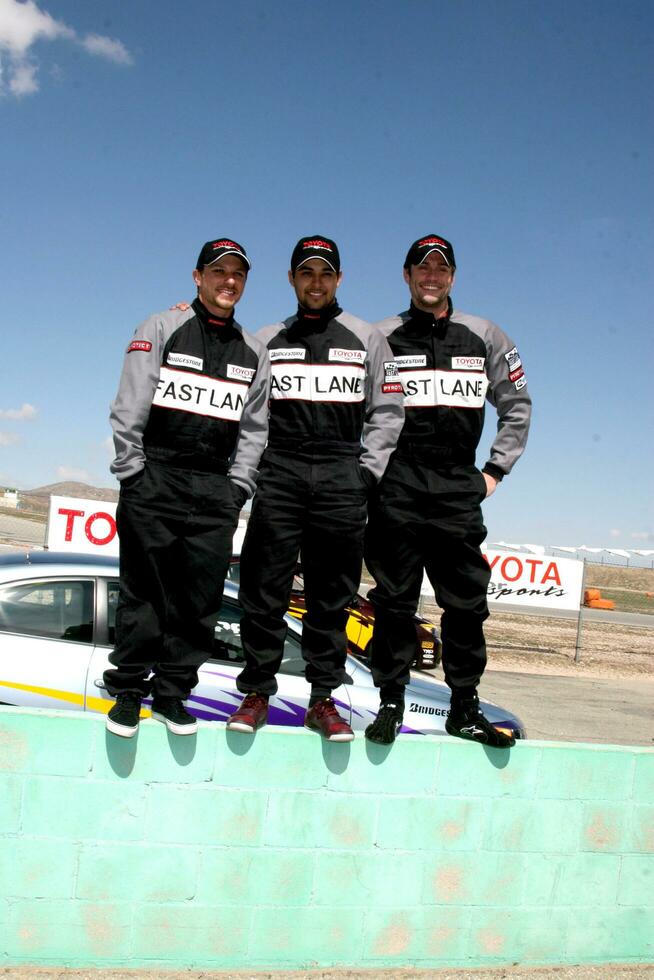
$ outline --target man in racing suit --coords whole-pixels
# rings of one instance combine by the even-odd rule
[[[240,630],[246,664],[236,683],[246,697],[226,726],[235,731],[252,732],[266,722],[269,697],[277,691],[276,675],[282,660],[286,628],[285,620],[297,561],[301,557],[307,610],[303,620],[302,648],[311,695],[304,724],[330,740],[349,741],[354,737],[350,727],[339,715],[330,693],[343,683],[346,654],[346,610],[360,582],[368,492],[380,480],[403,424],[403,402],[392,354],[381,332],[339,308],[335,294],[342,277],[338,248],[333,241],[317,234],[300,240],[292,253],[289,280],[299,300],[297,313],[256,333],[269,350],[272,377],[268,444],[261,463],[261,473],[242,553],[240,598],[244,611]]]
[[[408,311],[376,324],[391,346],[405,394],[406,424],[378,492],[370,501],[365,560],[377,586],[368,594],[376,610],[371,663],[381,702],[377,718],[365,732],[375,742],[392,743],[403,719],[404,693],[415,648],[415,615],[425,570],[442,610],[442,659],[445,678],[452,691],[450,713],[445,727],[450,734],[501,747],[513,745],[513,738],[493,728],[478,708],[477,688],[487,662],[482,623],[488,616],[486,593],[491,572],[479,548],[486,535],[480,504],[509,472],[525,448],[532,407],[516,345],[494,323],[453,309],[449,295],[454,281],[455,261],[451,244],[439,235],[427,235],[413,243],[407,255],[403,272],[413,300]],[[482,432],[486,400],[496,408],[499,429],[481,473],[475,466],[475,453]]]
[[[198,725],[182,704],[198,681],[197,669],[210,655],[238,516],[243,503],[254,491],[258,462],[266,442],[269,387],[269,364],[264,345],[243,333],[232,312],[245,286],[250,263],[243,247],[229,239],[220,238],[203,245],[193,276],[199,292],[191,308],[152,315],[138,327],[126,353],[119,389],[110,413],[116,456],[111,468],[121,483],[116,523],[120,540],[120,574],[115,647],[109,659],[113,667],[104,673],[105,687],[117,699],[107,718],[108,730],[130,738],[137,730],[142,699],[152,693],[152,714],[176,734],[193,734]]]

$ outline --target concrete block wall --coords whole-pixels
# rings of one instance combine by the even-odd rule
[[[350,744],[327,744],[308,731],[263,729],[255,738],[226,732],[223,726],[204,724],[196,737],[177,738],[153,721],[142,722],[138,738],[126,741],[107,734],[101,716],[0,708],[0,966],[24,964],[184,969],[351,967],[478,967],[483,965],[652,961],[654,957],[654,750],[634,748],[526,742],[505,753],[447,738],[403,737],[390,748],[369,745],[361,738]]]

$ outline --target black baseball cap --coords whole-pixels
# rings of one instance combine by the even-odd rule
[[[456,264],[452,244],[441,236],[434,234],[429,234],[417,240],[410,247],[404,263],[404,268],[407,269],[413,265],[420,265],[432,251],[438,251],[452,269],[456,269]]]
[[[337,275],[340,271],[340,258],[338,248],[334,241],[321,235],[313,235],[300,239],[294,248],[291,258],[291,270],[294,274],[296,269],[310,259],[319,258],[329,265]]]
[[[197,261],[196,268],[201,271],[204,267],[212,264],[227,254],[233,254],[242,259],[248,270],[252,267],[243,246],[232,240],[227,238],[219,238],[205,243],[202,247]]]

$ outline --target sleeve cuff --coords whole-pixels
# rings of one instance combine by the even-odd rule
[[[503,478],[506,474],[497,467],[491,463],[487,463],[482,467],[482,472],[487,474],[495,479],[496,481],[501,482]]]

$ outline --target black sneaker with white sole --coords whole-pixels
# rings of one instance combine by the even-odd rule
[[[141,707],[141,696],[132,692],[128,692],[117,695],[116,702],[107,714],[106,723],[107,730],[122,737],[131,738],[137,733]]]
[[[381,702],[376,719],[365,730],[365,736],[367,740],[380,744],[389,744],[393,743],[402,725],[404,706],[401,702]]]
[[[168,697],[153,698],[152,707],[152,718],[165,724],[168,731],[178,735],[188,735],[195,734],[198,729],[197,720],[185,709],[182,698]]]
[[[475,741],[492,747],[507,748],[515,746],[515,738],[495,728],[484,715],[480,709],[478,697],[460,700],[452,697],[450,711],[445,723],[446,732],[453,736]]]

